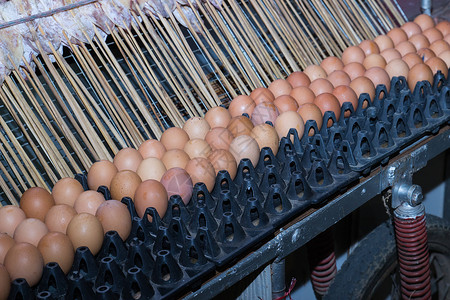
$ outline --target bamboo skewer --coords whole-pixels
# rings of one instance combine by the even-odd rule
[[[197,103],[195,98],[189,87],[190,85],[197,94],[201,92],[197,89],[197,85],[191,80],[189,75],[184,70],[180,63],[166,46],[166,45],[155,31],[148,18],[140,11],[139,11],[143,21],[146,30],[143,30],[143,36],[140,36],[143,43],[153,60],[161,71],[168,82],[174,87],[173,89],[175,94],[185,108],[189,115],[194,116],[198,114],[202,110]],[[170,75],[171,69],[175,76]],[[164,65],[164,59],[168,62]],[[156,79],[156,74],[152,76]],[[182,126],[179,122],[177,125]]]
[[[36,92],[41,100],[42,105],[46,108],[48,112],[52,117],[54,119],[60,130],[62,130],[68,138],[67,140],[71,146],[77,149],[74,145],[78,146],[80,144],[77,142],[73,143],[75,140],[75,138],[71,138],[73,134],[68,130],[64,130],[60,124],[65,124],[59,114],[54,112],[56,111],[53,107],[52,102],[49,98],[45,90],[40,83],[36,78],[36,74],[33,72],[28,73],[30,83],[32,87]],[[54,137],[62,148],[64,153],[74,169],[75,173],[82,172],[78,165],[74,160],[66,146],[62,141],[58,134],[55,131],[52,126],[47,125],[52,131]],[[81,147],[79,147],[77,153],[85,154]],[[29,68],[27,61],[25,65]],[[44,114],[41,110],[41,115],[45,115]],[[34,101],[37,103],[37,100]]]
[[[328,55],[340,55],[346,47],[389,30],[396,23],[404,23],[404,16],[397,12],[393,1],[353,1],[339,2],[324,0],[296,1],[265,0],[261,1],[245,1],[239,4],[237,0],[226,0],[221,11],[217,11],[209,2],[199,4],[198,10],[188,1],[202,34],[196,32],[178,4],[176,10],[185,22],[195,46],[186,40],[186,34],[173,15],[167,18],[144,15],[136,5],[139,17],[132,11],[133,21],[130,26],[119,23],[114,31],[109,28],[115,45],[123,60],[121,65],[94,25],[94,39],[81,30],[92,46],[92,51],[83,44],[74,46],[66,36],[76,65],[81,71],[81,75],[49,44],[55,63],[44,53],[41,60],[33,59],[43,76],[39,78],[25,61],[29,83],[18,74],[23,71],[17,67],[0,90],[0,98],[29,143],[44,171],[42,175],[35,169],[33,160],[10,131],[0,141],[12,143],[0,148],[13,172],[4,178],[15,180],[10,187],[19,195],[28,185],[46,185],[47,176],[53,183],[59,178],[88,168],[94,159],[110,159],[119,148],[129,145],[136,147],[148,136],[160,136],[162,130],[171,124],[181,127],[187,117],[201,115],[209,108],[241,94],[247,94],[254,88],[267,85],[276,78],[281,78],[312,63],[318,63]],[[220,99],[211,76],[216,79],[228,98]],[[88,151],[76,141],[78,134]],[[0,180],[0,187],[5,189],[8,185]],[[199,57],[207,62],[208,68],[200,62]],[[162,84],[160,73],[167,80]],[[0,125],[8,127],[2,119]],[[24,127],[21,122],[27,123],[29,128]],[[15,193],[5,193],[11,198]],[[63,134],[67,141],[60,137],[59,133]],[[0,171],[8,169],[2,165]],[[194,46],[201,52],[194,52]],[[176,96],[171,99],[169,92]],[[168,120],[159,117],[166,115]],[[73,158],[70,151],[76,152]],[[44,87],[42,80],[49,86]]]
[[[119,80],[121,80],[126,91],[134,101],[134,103],[139,111],[144,112],[148,111],[145,105],[141,100],[139,96],[134,88],[129,88],[133,86],[132,85],[129,79],[126,75],[124,71],[119,64],[104,41],[100,37],[98,31],[96,30],[97,41],[99,48],[103,55],[107,60],[112,69],[117,75]],[[161,131],[155,121],[151,118],[149,114],[143,112],[143,117],[148,124],[154,134],[158,137],[161,135]],[[117,80],[116,80],[114,75],[111,75],[117,87],[121,90],[123,89]],[[125,98],[129,107],[133,107],[131,100],[126,97]],[[94,50],[100,58],[102,57],[94,46]],[[150,104],[151,109],[156,116],[156,112],[153,107],[151,103]],[[161,127],[163,128],[162,122],[160,122]],[[143,124],[142,119],[140,124]]]

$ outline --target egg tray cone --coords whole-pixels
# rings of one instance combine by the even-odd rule
[[[325,112],[323,125],[331,118],[334,122],[330,128],[323,127],[319,132],[315,121],[307,121],[302,138],[294,129],[281,139],[278,154],[274,155],[270,148],[262,148],[259,162],[255,168],[248,159],[241,160],[235,179],[231,179],[227,171],[219,171],[214,189],[210,194],[203,183],[198,183],[194,186],[193,195],[187,207],[178,195],[170,196],[168,210],[161,220],[155,208],[148,208],[143,218],[138,218],[131,198],[122,199],[129,209],[133,219],[131,235],[124,244],[115,232],[106,233],[101,252],[95,257],[87,251],[84,265],[92,266],[80,271],[76,260],[68,279],[70,292],[70,276],[81,277],[95,296],[113,299],[125,299],[130,287],[110,285],[111,279],[94,279],[105,275],[105,264],[117,264],[108,268],[116,273],[117,280],[129,281],[141,286],[150,297],[168,299],[182,295],[196,288],[216,270],[221,270],[241,257],[251,248],[271,237],[278,228],[309,208],[322,205],[334,195],[344,191],[354,182],[381,164],[385,164],[402,149],[426,134],[436,133],[440,127],[450,123],[450,85],[440,73],[436,73],[433,84],[425,81],[418,83],[412,92],[408,88],[404,77],[392,78],[390,93],[383,84],[377,87],[375,99],[371,102],[366,93],[360,96],[358,106],[354,112],[350,105],[343,104],[341,117],[347,109],[351,111],[351,116],[337,120],[333,112]],[[74,177],[87,189],[86,174],[78,174]],[[101,187],[97,190],[104,194],[106,199],[110,199],[109,189]],[[311,128],[316,133],[308,137]],[[76,252],[86,252],[85,248]],[[147,216],[153,217],[151,223]]]

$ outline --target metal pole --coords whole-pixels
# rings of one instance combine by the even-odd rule
[[[285,261],[284,259],[280,260],[276,259],[271,265],[272,273],[272,299],[276,299],[280,297],[284,296],[286,287],[285,282]]]
[[[431,15],[432,4],[432,0],[421,0],[421,9],[422,13],[426,14]]]

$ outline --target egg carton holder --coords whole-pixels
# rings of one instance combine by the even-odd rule
[[[122,199],[129,209],[132,217],[132,230],[129,238],[124,244],[115,232],[107,233],[101,250],[97,257],[90,256],[84,263],[77,265],[77,258],[71,272],[66,279],[69,287],[72,283],[71,276],[80,277],[77,281],[87,285],[96,296],[109,295],[107,299],[118,299],[131,289],[121,284],[130,281],[154,298],[172,298],[194,289],[207,277],[238,259],[251,248],[263,242],[279,228],[308,208],[322,205],[334,195],[344,191],[354,182],[380,164],[386,164],[391,156],[399,152],[402,148],[428,133],[436,133],[440,127],[450,122],[450,85],[439,71],[432,85],[427,82],[418,82],[413,92],[409,90],[404,77],[394,77],[391,82],[391,89],[389,94],[384,85],[377,86],[375,98],[371,101],[368,94],[361,94],[355,111],[350,103],[342,104],[341,117],[338,121],[332,111],[324,114],[323,124],[333,121],[332,127],[323,126],[319,131],[315,120],[306,121],[303,136],[299,136],[296,130],[292,128],[280,141],[278,152],[275,156],[270,148],[262,148],[258,164],[254,167],[249,159],[244,158],[240,161],[234,181],[225,169],[218,172],[214,189],[210,193],[202,182],[195,184],[190,202],[186,206],[179,195],[170,196],[167,213],[161,219],[155,208],[148,208],[141,219],[137,215],[131,198]],[[87,179],[85,174],[78,174],[74,177],[87,189]],[[110,199],[109,189],[101,187],[97,190],[104,194],[106,199]],[[52,288],[38,289],[40,293],[51,292]],[[88,268],[74,266],[92,266],[93,271]],[[348,110],[351,116],[343,117]]]

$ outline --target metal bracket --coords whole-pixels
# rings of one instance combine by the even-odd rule
[[[400,206],[404,202],[406,202],[413,206],[419,204],[423,199],[422,191],[420,187],[412,184],[412,177],[415,172],[426,166],[428,158],[427,153],[428,148],[427,145],[423,145],[412,152],[408,155],[406,155],[394,162],[386,168],[382,170],[381,185],[381,190],[384,190],[389,187],[393,187],[392,194],[392,199],[390,206],[394,209]]]
[[[394,162],[386,168],[382,170],[381,186],[381,190],[385,190],[386,188],[391,187],[398,184],[407,184],[411,185],[412,181],[412,175],[419,170],[426,166],[428,160],[427,155],[428,147],[426,143],[409,154]]]

